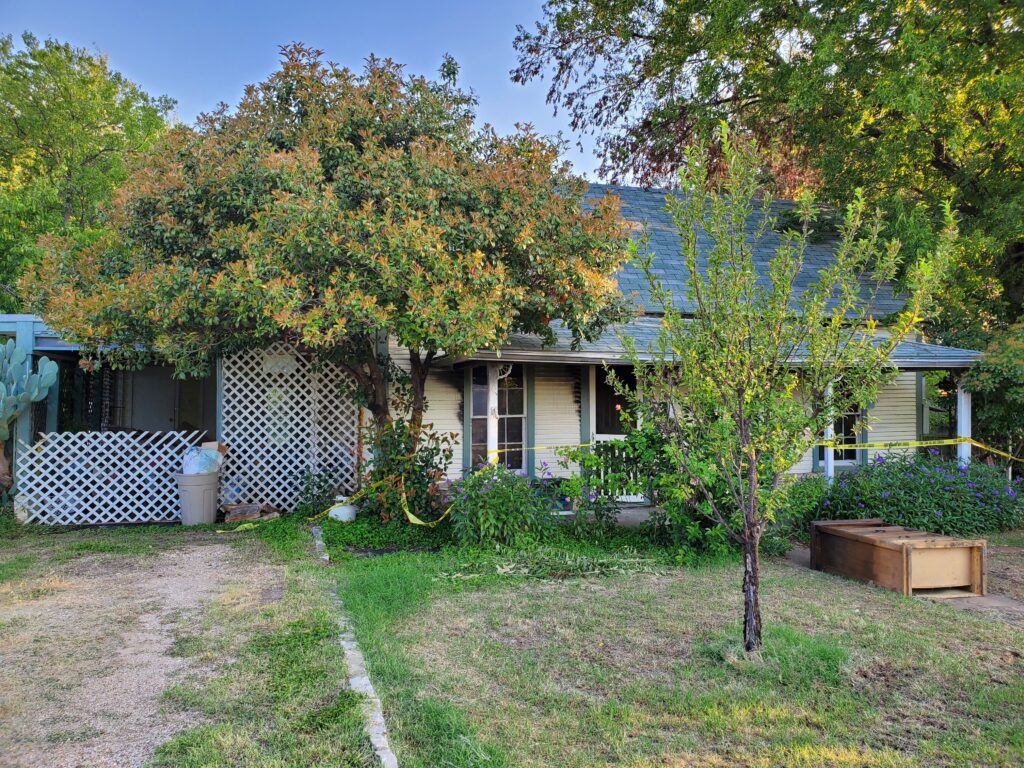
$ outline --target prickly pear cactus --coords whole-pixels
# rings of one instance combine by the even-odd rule
[[[0,441],[6,441],[10,435],[10,427],[13,422],[30,404],[45,399],[50,388],[56,383],[59,369],[58,364],[44,356],[39,359],[35,372],[31,372],[31,363],[25,350],[16,346],[12,339],[0,348]]]

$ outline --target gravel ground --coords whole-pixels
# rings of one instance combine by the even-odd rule
[[[257,564],[247,552],[207,540],[145,555],[91,555],[66,562],[53,561],[0,593],[0,765],[16,768],[43,766],[50,768],[115,768],[144,765],[158,745],[180,730],[197,724],[194,714],[164,708],[162,693],[184,674],[196,674],[187,658],[171,653],[175,637],[201,619],[204,604],[234,585],[271,584],[281,579],[273,566]]]

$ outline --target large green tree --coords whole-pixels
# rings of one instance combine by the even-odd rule
[[[0,37],[0,310],[9,311],[21,308],[13,286],[25,264],[39,257],[38,237],[50,232],[88,237],[102,226],[101,206],[109,201],[116,186],[126,178],[128,159],[149,147],[165,127],[165,121],[175,102],[165,97],[153,98],[108,66],[105,57],[51,39],[42,42],[26,32],[19,47],[11,36]]]
[[[46,258],[22,281],[32,305],[56,328],[119,365],[133,365],[145,354],[157,353],[183,373],[204,373],[215,356],[284,339],[342,365],[380,425],[393,417],[387,385],[395,369],[381,349],[387,338],[408,353],[411,417],[416,430],[422,418],[427,373],[442,356],[456,357],[499,346],[515,331],[553,340],[557,320],[577,339],[593,336],[616,313],[620,296],[612,275],[627,256],[627,233],[613,196],[584,206],[585,185],[559,159],[559,147],[525,128],[506,138],[474,124],[474,99],[456,87],[454,62],[446,61],[439,81],[407,75],[398,64],[371,58],[361,74],[327,63],[320,52],[295,44],[284,49],[281,67],[264,82],[248,87],[238,107],[202,117],[196,128],[177,126],[140,159],[110,208],[110,234],[86,245],[64,238],[51,241]]]
[[[521,59],[513,77],[522,81],[550,75],[549,100],[569,113],[574,128],[597,133],[603,171],[613,177],[631,176],[645,183],[671,181],[686,149],[723,119],[774,151],[767,164],[784,196],[806,184],[817,188],[820,201],[845,206],[857,189],[886,212],[887,232],[899,236],[910,259],[933,249],[944,201],[951,201],[962,232],[956,260],[942,294],[941,311],[928,331],[946,342],[1011,354],[1018,348],[1005,329],[1020,318],[1024,301],[1024,29],[1024,3],[997,0],[549,0],[535,29],[520,29],[516,44]],[[1017,406],[1000,400],[999,390],[1024,385],[1021,379],[992,380],[1021,367],[998,365],[989,371],[979,414],[1002,412],[987,436],[1008,438],[996,425],[1008,423]]]

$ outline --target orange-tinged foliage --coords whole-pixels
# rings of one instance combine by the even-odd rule
[[[203,372],[216,355],[285,337],[343,363],[365,390],[373,390],[382,364],[373,358],[380,337],[386,334],[412,353],[414,376],[438,354],[460,355],[503,344],[512,333],[525,332],[551,339],[550,321],[561,320],[578,338],[594,336],[622,307],[613,274],[625,260],[627,232],[613,196],[583,207],[584,184],[559,159],[559,148],[526,127],[507,137],[473,127],[473,100],[449,83],[408,76],[394,62],[372,59],[360,75],[324,62],[320,52],[292,45],[284,50],[281,68],[265,82],[248,87],[237,108],[202,116],[196,128],[176,127],[139,164],[115,198],[109,216],[115,234],[83,247],[53,239],[41,264],[21,284],[32,305],[55,328],[122,365],[138,362],[143,349],[167,358],[182,373]],[[381,393],[366,391],[372,408]]]

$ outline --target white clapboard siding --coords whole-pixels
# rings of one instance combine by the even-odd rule
[[[574,445],[580,443],[580,409],[578,387],[578,367],[550,364],[536,365],[534,373],[535,391],[534,401],[535,405],[534,423],[535,429],[535,444],[540,447]],[[549,449],[535,451],[535,466],[537,473],[541,473],[542,462],[546,462],[554,476],[565,476],[579,470],[574,463],[567,469],[560,466],[557,452]]]
[[[347,394],[347,378],[340,368],[299,353],[287,345],[275,344],[265,350],[255,350],[225,357],[222,362],[221,440],[229,446],[221,482],[221,502],[267,503],[287,511],[295,509],[304,470],[330,475],[341,491],[350,492],[356,490],[359,440],[358,408]]]
[[[880,390],[875,403],[869,412],[868,423],[868,442],[912,441],[917,439],[917,373],[904,371],[900,373],[894,382]],[[873,457],[880,453],[885,454],[904,453],[915,449],[891,449],[886,451],[876,450],[869,451],[869,456]]]
[[[425,388],[425,395],[427,402],[427,410],[424,417],[425,423],[430,424],[437,433],[452,433],[456,436],[451,461],[447,469],[448,478],[461,477],[463,466],[463,403],[464,371],[440,369],[429,373]]]
[[[438,433],[450,433],[456,436],[453,448],[453,456],[446,470],[448,478],[461,477],[463,461],[462,433],[463,429],[463,403],[464,375],[463,371],[440,368],[434,368],[429,372],[425,387],[425,395],[427,406],[424,416],[424,424],[430,424]],[[396,366],[407,373],[410,369],[408,350],[398,345],[394,340],[390,338],[388,348],[389,355]]]
[[[867,441],[874,442],[911,441],[917,439],[917,373],[910,371],[904,371],[899,373],[895,381],[879,391],[876,401],[869,411],[867,421],[868,430]],[[815,448],[806,452],[799,462],[791,468],[790,472],[801,474],[813,472],[813,452]],[[886,454],[899,453],[909,449],[869,450],[869,456],[873,457],[879,453]]]
[[[181,471],[182,456],[187,448],[198,443],[206,433],[201,431],[185,432],[84,431],[42,434],[34,444],[19,443],[16,458],[17,495],[15,503],[17,515],[26,522],[56,525],[69,525],[171,522],[181,518],[175,474]]]

